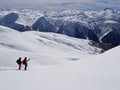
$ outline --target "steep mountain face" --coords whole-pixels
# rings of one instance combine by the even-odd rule
[[[80,38],[92,40],[96,42],[99,42],[99,40],[97,36],[88,28],[83,25],[82,25],[79,23],[69,22],[71,23],[64,24],[64,25],[60,27],[59,33],[65,34],[69,36]]]
[[[103,37],[101,39],[102,42],[114,45],[115,46],[120,44],[120,23],[116,23],[118,24],[109,24],[105,25],[107,26],[109,30],[110,30],[112,31],[108,31],[110,32]]]
[[[15,23],[15,22],[18,18],[18,14],[14,13],[11,13],[7,15],[1,20],[1,24],[4,25],[9,25]]]
[[[51,11],[33,10],[28,9],[12,10],[8,10],[10,11],[4,10],[0,10],[0,24],[17,30],[20,31],[32,30],[46,32],[53,32],[63,34],[74,37],[79,38],[88,39],[99,43],[104,44],[112,45],[113,47],[119,45],[120,43],[120,11],[113,10],[109,8],[99,11],[85,11],[73,10],[55,11]]]
[[[114,46],[112,47],[119,45],[120,43],[120,16],[119,16],[120,14],[116,11],[109,9],[105,9],[105,10],[98,13],[98,11],[95,19],[94,17],[94,19],[90,22],[95,24],[93,24],[94,28],[92,30],[98,37],[100,42],[103,43],[104,43]]]
[[[29,26],[25,26],[17,23],[16,22],[19,17],[17,13],[10,13],[8,14],[2,18],[1,17],[0,24],[1,25],[6,26],[11,28],[14,29],[18,30],[19,31],[23,31],[30,30],[30,27]]]
[[[43,17],[40,17],[32,26],[33,31],[34,30],[46,32],[56,32],[56,29],[54,25],[53,25]]]
[[[115,46],[120,44],[120,40],[119,42],[120,38],[120,23],[101,23],[98,25],[96,25],[96,30],[95,28],[97,36],[99,37],[99,41],[102,43],[106,43],[111,44]]]

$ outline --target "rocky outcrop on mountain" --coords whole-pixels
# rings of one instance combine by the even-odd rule
[[[1,19],[1,24],[6,26],[10,26],[11,24],[15,23],[15,22],[18,18],[18,14],[14,13],[11,13],[3,17],[3,19]]]
[[[84,26],[77,22],[78,23],[69,22],[71,23],[64,24],[64,25],[60,27],[59,33],[74,37],[79,38],[87,39],[92,40],[96,42],[99,42],[99,39],[93,31],[92,33],[92,30]]]
[[[56,32],[56,29],[54,25],[53,25],[43,17],[40,17],[32,26],[33,31],[34,30],[46,32]]]
[[[16,22],[19,17],[17,13],[10,13],[8,14],[2,18],[1,17],[0,24],[1,25],[6,26],[19,31],[23,31],[30,30],[30,27],[29,26],[25,26],[17,23]]]
[[[104,36],[101,37],[100,40],[102,43],[106,43],[111,44],[114,46],[116,46],[120,44],[120,23],[116,23],[112,24],[106,24],[106,30],[108,30],[107,34],[104,33]]]

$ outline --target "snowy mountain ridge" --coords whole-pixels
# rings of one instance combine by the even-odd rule
[[[119,13],[120,15],[119,11],[117,11],[109,9],[98,11],[88,11],[72,10],[56,11],[48,11],[40,10],[24,9],[8,9],[10,10],[5,9],[1,9],[0,12],[0,17],[3,17],[10,13],[14,13],[13,12],[18,14],[19,16],[18,20],[16,22],[19,24],[27,25],[31,25],[39,18],[43,16],[48,18],[57,19],[65,20],[65,22],[67,18],[71,18],[67,20],[74,21],[84,21],[90,18],[96,18],[100,17],[108,19],[113,19],[117,18],[118,19],[120,18]],[[21,23],[23,22],[23,19],[25,23]]]
[[[107,8],[108,9],[106,9],[99,11],[88,11],[72,10],[54,11],[35,10],[29,9],[18,9],[0,10],[0,24],[4,26],[6,26],[19,31],[25,31],[32,30],[46,32],[53,32],[63,34],[74,37],[79,38],[92,40],[99,43],[103,44],[112,45],[112,47],[116,46],[120,44],[120,25],[119,27],[120,21],[120,11],[118,11]]]

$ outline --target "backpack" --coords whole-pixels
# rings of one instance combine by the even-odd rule
[[[24,59],[22,63],[25,64],[26,64],[26,61]]]
[[[21,64],[21,62],[18,58],[18,60],[16,60],[17,64]]]

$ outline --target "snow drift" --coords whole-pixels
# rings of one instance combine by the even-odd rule
[[[78,60],[82,58],[96,54],[101,52],[101,49],[97,48],[98,47],[91,46],[91,42],[87,40],[78,39],[66,36],[53,33],[46,33],[34,31],[20,32],[17,31],[6,27],[0,26],[0,52],[1,50],[0,58],[1,64],[0,62],[0,67],[14,67],[16,66],[15,61],[18,57],[22,57],[22,58],[26,57],[30,57],[33,62],[32,61],[32,65],[34,65],[34,63],[46,65],[49,65],[58,64],[68,60]]]

